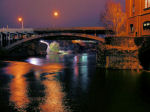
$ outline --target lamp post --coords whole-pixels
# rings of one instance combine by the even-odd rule
[[[18,17],[18,21],[21,22],[22,30],[24,28],[24,24],[23,19],[22,17]]]

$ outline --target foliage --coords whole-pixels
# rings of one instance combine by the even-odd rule
[[[50,51],[53,52],[59,52],[60,48],[59,43],[55,42],[52,42],[50,45]]]
[[[115,32],[115,33],[118,37],[121,33],[124,34],[121,32],[125,32],[126,26],[126,13],[124,12],[123,11],[121,4],[113,1],[114,0],[108,0],[106,4],[106,7],[104,11],[101,15],[101,20],[107,29],[109,29]]]

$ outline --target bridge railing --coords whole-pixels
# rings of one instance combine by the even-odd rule
[[[22,33],[18,32],[20,33],[16,32],[14,33],[10,32],[12,33],[8,32],[0,32],[0,47],[4,47],[13,43],[19,40],[22,40],[23,39],[32,37],[34,34],[32,33],[28,33],[26,32]]]
[[[15,32],[24,33],[24,32],[33,33],[34,31],[34,29],[32,28],[26,28],[22,29],[18,28],[2,28],[1,27],[0,32],[7,33],[7,32],[12,33],[17,33]]]
[[[20,40],[29,38],[34,39],[35,36],[35,38],[38,37],[38,38],[43,36],[44,37],[48,37],[48,36],[50,37],[55,36],[53,37],[58,36],[63,36],[82,37],[86,38],[86,37],[90,39],[98,40],[99,41],[104,42],[104,39],[103,39],[91,34],[91,35],[84,33],[74,33],[70,32],[72,33],[63,32],[47,33],[43,33],[39,34],[35,32],[31,32],[34,30],[32,29],[25,29],[27,30],[23,29],[25,30],[21,29],[6,29],[5,31],[1,32],[0,32],[0,47],[4,47],[9,46],[9,45],[14,43]],[[2,31],[2,29],[0,29],[0,31]]]

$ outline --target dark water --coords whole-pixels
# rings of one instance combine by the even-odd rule
[[[8,64],[0,68],[0,112],[149,112],[150,108],[150,73],[146,72],[140,72],[124,70],[107,70],[96,68],[96,61],[95,54],[90,54],[82,53],[84,54],[72,55],[51,55],[46,58],[30,58],[22,62],[16,61],[8,62],[4,62]]]

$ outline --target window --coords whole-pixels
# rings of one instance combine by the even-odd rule
[[[147,21],[143,23],[143,30],[150,30],[150,21]]]
[[[135,11],[135,0],[133,0],[132,12],[134,15]]]
[[[145,0],[145,8],[150,8],[150,0]]]
[[[130,24],[130,32],[133,33],[134,32],[134,28],[133,24]]]

